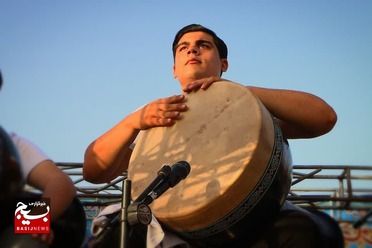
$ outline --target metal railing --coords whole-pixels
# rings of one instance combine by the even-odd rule
[[[296,204],[305,207],[316,207],[325,209],[353,210],[357,209],[364,210],[372,208],[372,166],[366,166],[336,165],[332,166],[318,165],[313,165],[309,166],[303,165],[297,165],[293,167],[293,177],[292,186],[287,199]]]
[[[372,166],[334,165],[294,165],[292,173],[293,177],[292,186],[287,198],[291,202],[303,208],[315,208],[328,211],[333,216],[340,222],[351,222],[345,218],[341,211],[353,210],[370,212],[372,208]],[[57,163],[57,165],[71,177],[76,187],[79,198],[84,206],[91,207],[97,206],[101,207],[116,203],[121,201],[122,193],[122,181],[127,177],[125,173],[109,183],[99,184],[93,184],[84,180],[82,174],[82,163]],[[368,217],[365,221],[368,222]]]

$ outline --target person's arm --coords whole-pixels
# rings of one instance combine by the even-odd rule
[[[52,221],[57,219],[68,208],[76,194],[76,190],[73,183],[66,173],[60,170],[54,162],[36,145],[24,138],[14,133],[10,133],[11,137],[19,152],[22,162],[22,170],[25,181],[26,180],[27,184],[41,191],[43,196],[41,197],[50,198],[51,218]],[[42,241],[49,245],[53,242],[54,236],[53,230],[51,229],[49,234],[32,234],[33,237]]]
[[[84,156],[83,175],[85,180],[94,183],[101,183],[110,181],[118,176],[127,169],[132,151],[129,147],[133,142],[141,130],[159,126],[172,126],[180,118],[181,112],[187,111],[187,107],[184,103],[185,96],[181,95],[177,95],[171,97],[159,99],[152,102],[132,113],[123,119],[116,125],[104,134],[91,143],[87,148]]]
[[[70,177],[57,167],[57,166],[53,161],[49,160],[44,160],[36,165],[29,173],[27,179],[27,183],[32,186],[42,191],[42,197],[46,198],[50,198],[51,218],[52,222],[53,221],[59,218],[66,210],[71,204],[73,199],[76,195],[76,189]],[[54,232],[52,229],[49,234],[33,234],[32,236],[37,239],[41,240],[49,245],[51,245],[54,239]]]
[[[126,117],[111,129],[91,143],[87,148],[84,155],[83,174],[84,179],[93,183],[99,183],[108,182],[120,175],[120,173],[124,172],[128,167],[129,160],[132,152],[129,147],[133,142],[140,130],[134,129],[130,123],[131,122],[130,117]]]
[[[313,138],[327,133],[333,128],[337,121],[337,115],[333,108],[320,98],[314,95],[305,92],[290,90],[260,88],[262,87],[247,86],[258,98],[271,113],[276,117],[285,137],[289,139],[304,138]]]
[[[53,161],[49,160],[45,160],[36,165],[31,171],[27,179],[27,183],[32,186],[42,191],[42,197],[50,198],[51,210],[51,220],[56,220],[70,205],[73,199],[76,195],[76,189],[72,181],[69,176],[60,169]]]

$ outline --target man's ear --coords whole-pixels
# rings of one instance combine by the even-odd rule
[[[176,78],[177,78],[177,76],[175,72],[175,65],[173,65],[173,77]]]
[[[226,72],[228,68],[228,60],[226,59],[221,59],[221,72]]]

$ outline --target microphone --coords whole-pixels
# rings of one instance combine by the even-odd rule
[[[148,194],[142,202],[146,204],[150,204],[156,199],[160,197],[164,192],[170,188],[172,188],[177,185],[180,181],[186,178],[190,172],[191,168],[188,162],[184,161],[179,161],[171,167],[171,171],[167,178]]]
[[[169,165],[165,165],[159,170],[155,179],[137,199],[133,203],[128,206],[127,211],[127,221],[130,226],[138,224],[149,225],[151,221],[151,210],[147,205],[153,202],[157,198],[161,196],[166,190],[175,186],[182,180],[186,178],[189,173],[191,168],[188,162],[184,161],[179,161],[171,167]],[[98,243],[105,239],[107,235],[111,232],[122,222],[120,214],[116,213],[114,217],[107,220],[101,224],[102,231],[97,234],[97,239]],[[142,201],[141,198],[145,198]]]
[[[143,201],[146,196],[154,189],[159,186],[159,184],[163,182],[169,175],[171,172],[171,168],[169,165],[165,165],[157,172],[157,176],[151,184],[142,192],[140,196],[138,196],[136,200],[133,202],[139,202]]]

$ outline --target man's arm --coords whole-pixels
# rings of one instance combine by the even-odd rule
[[[56,219],[61,216],[70,205],[73,199],[76,195],[76,189],[72,181],[67,174],[60,170],[54,162],[50,160],[44,160],[36,165],[29,174],[27,178],[27,183],[32,186],[42,191],[42,197],[50,198],[51,218],[52,221]],[[33,237],[42,241],[50,245],[51,245],[54,239],[54,234],[53,230],[48,234],[33,234]]]
[[[132,152],[129,147],[133,142],[140,131],[133,128],[127,123],[130,122],[130,117],[126,117],[120,122],[108,131],[91,143],[87,148],[84,156],[83,175],[85,180],[94,183],[102,183],[111,181],[128,168],[129,160]]]
[[[55,163],[50,160],[45,160],[36,165],[31,171],[27,179],[27,183],[32,186],[42,191],[42,197],[50,198],[51,202],[51,219],[54,220],[58,218],[70,205],[73,199],[76,195],[76,189],[72,181],[69,176],[60,169],[58,167]]]
[[[134,141],[140,131],[150,128],[160,126],[173,126],[180,117],[181,113],[187,110],[187,107],[184,103],[184,95],[176,95],[156,100],[148,104],[127,116],[116,125],[104,134],[91,143],[86,149],[84,158],[83,173],[84,179],[93,183],[101,183],[111,181],[127,169],[132,151],[129,147]]]
[[[276,117],[285,137],[289,139],[307,138],[311,138],[323,135],[332,130],[337,121],[337,114],[331,106],[322,99],[312,94],[300,91],[277,89],[273,89],[250,86],[246,86],[264,105],[272,115]],[[209,77],[194,81],[193,83],[186,85],[183,89],[184,92],[188,92],[195,91],[199,89],[207,90],[209,86],[218,81],[225,80],[218,77]]]
[[[248,87],[258,98],[271,113],[276,117],[285,137],[289,139],[304,138],[313,138],[327,133],[333,128],[337,121],[337,116],[333,108],[320,98],[314,95],[305,92],[289,90],[275,89],[271,89],[249,86]]]

